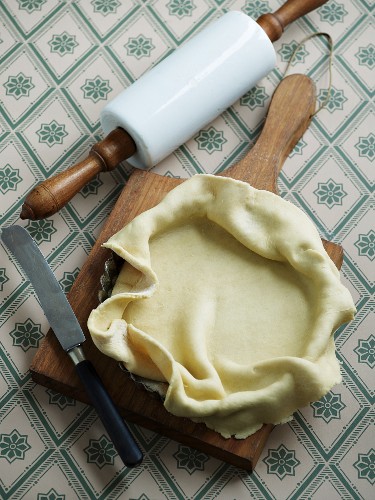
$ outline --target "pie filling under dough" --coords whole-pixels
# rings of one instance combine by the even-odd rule
[[[246,438],[266,423],[276,424],[288,421],[297,409],[319,399],[341,380],[339,365],[335,355],[333,333],[339,325],[352,319],[356,310],[348,290],[340,283],[339,273],[324,249],[316,228],[304,213],[292,204],[269,192],[257,190],[242,181],[208,175],[196,175],[171,191],[159,205],[138,216],[105,244],[125,261],[110,298],[91,313],[87,323],[94,342],[103,353],[122,362],[131,373],[155,381],[169,383],[164,403],[170,413],[204,423],[226,437]]]

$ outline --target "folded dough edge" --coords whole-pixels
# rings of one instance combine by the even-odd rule
[[[341,284],[339,272],[325,251],[315,226],[305,214],[291,203],[270,192],[258,190],[241,181],[204,174],[194,176],[174,189],[155,207],[141,214],[112,237],[104,245],[122,257],[137,278],[126,292],[115,286],[113,295],[90,313],[88,327],[95,345],[105,354],[122,362],[129,371],[137,375],[170,384],[163,404],[170,413],[204,423],[226,437],[246,438],[266,423],[278,424],[290,420],[297,409],[319,399],[341,380],[339,364],[335,355],[333,332],[342,324],[353,319],[355,306],[348,290]],[[153,268],[150,244],[155,238],[196,219],[206,219],[217,225],[250,251],[271,261],[289,264],[304,279],[312,284],[314,302],[312,306],[316,315],[303,355],[295,356],[282,355],[243,366],[215,356],[212,360],[204,348],[198,349],[193,345],[192,352],[199,361],[199,374],[184,364],[167,343],[125,320],[126,310],[132,304],[152,298],[159,288],[159,278]]]

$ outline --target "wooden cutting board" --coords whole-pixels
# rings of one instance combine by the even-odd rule
[[[104,271],[104,263],[111,256],[110,251],[100,246],[111,236],[140,213],[156,205],[172,189],[184,180],[164,177],[140,170],[135,170],[123,190],[99,237],[69,294],[68,298],[87,338],[83,346],[86,355],[93,363],[121,413],[126,419],[202,451],[235,466],[252,471],[272,429],[273,425],[264,425],[258,432],[244,440],[226,439],[203,424],[197,424],[188,419],[173,416],[166,411],[160,398],[133,381],[120,368],[117,362],[105,356],[93,345],[86,326],[87,319],[92,309],[98,305],[98,293],[101,287],[100,278]],[[256,144],[244,159],[221,175],[228,176],[248,182],[256,188],[277,192],[276,180],[285,160],[308,126],[315,106],[316,95],[312,81],[304,75],[291,75],[283,80],[275,91],[262,132]],[[56,391],[84,402],[89,402],[69,358],[59,345],[52,331],[49,331],[37,352],[30,369],[34,381]],[[339,269],[342,262],[342,248],[332,243],[324,242],[326,250]]]

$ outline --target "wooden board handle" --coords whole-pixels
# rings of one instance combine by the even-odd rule
[[[283,79],[274,93],[262,131],[255,145],[245,157],[239,162],[225,171],[222,175],[247,182],[257,189],[264,189],[277,193],[277,177],[287,157],[308,127],[315,108],[316,96],[314,82],[308,77],[301,74],[293,74]]]
[[[48,179],[37,186],[27,195],[20,215],[21,219],[29,219],[33,220],[42,219],[54,214],[58,211],[69,201],[90,181],[101,171],[111,171],[122,161],[131,156],[135,153],[136,147],[132,138],[122,129],[119,128],[114,130],[104,139],[93,146],[87,158],[81,162],[62,172]]]
[[[327,0],[288,0],[274,13],[267,13],[261,16],[257,21],[257,22],[267,34],[271,41],[273,42],[279,39],[284,31],[285,27],[297,19],[305,15],[327,2]]]

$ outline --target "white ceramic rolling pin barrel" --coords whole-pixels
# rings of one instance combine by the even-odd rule
[[[87,159],[65,171],[39,184],[26,198],[22,208],[21,219],[40,219],[53,214],[61,208],[88,182],[100,172],[112,170],[126,158],[130,164],[140,169],[150,169],[223,112],[271,71],[276,62],[276,56],[272,43],[280,37],[286,25],[323,4],[327,0],[288,0],[275,13],[262,15],[256,22],[244,14],[236,11],[228,12],[208,26],[122,92],[105,106],[101,114],[101,122],[106,138],[93,146]]]
[[[110,102],[103,110],[100,121],[105,135],[118,127],[125,129],[132,137],[136,145],[136,153],[127,161],[134,166],[143,169],[150,169],[171,153],[235,102],[274,68],[276,61],[275,51],[269,38],[261,27],[253,20],[241,12],[233,11],[225,14],[144,75]]]

